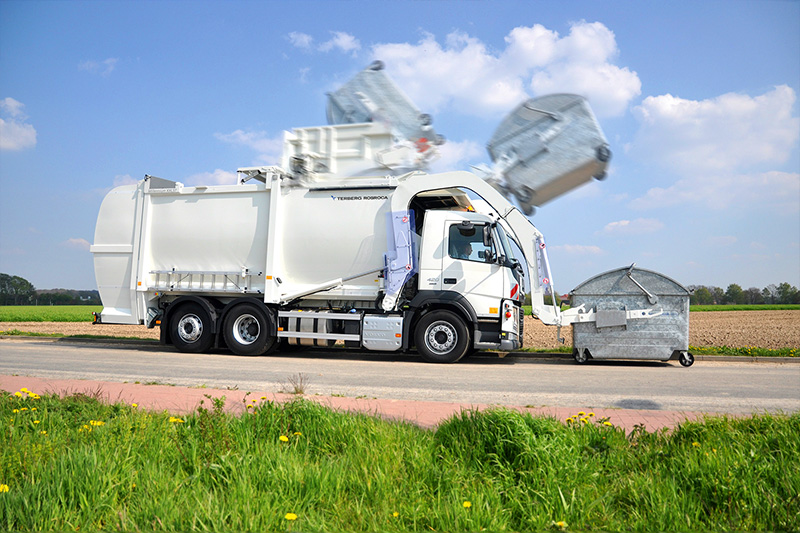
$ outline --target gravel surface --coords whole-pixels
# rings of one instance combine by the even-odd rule
[[[771,349],[800,347],[800,311],[795,310],[787,311],[742,311],[698,312],[690,313],[690,346],[719,346],[742,347],[754,346]],[[106,324],[42,322],[24,322],[20,323],[0,322],[0,331],[15,330],[38,333],[59,333],[69,335],[80,334],[159,339],[159,329],[148,329],[142,326],[110,325]],[[544,325],[531,317],[525,317],[524,346],[546,349],[559,347],[556,337],[556,328]],[[564,327],[561,332],[567,346],[571,346],[572,334],[571,327]]]

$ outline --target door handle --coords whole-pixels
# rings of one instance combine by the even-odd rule
[[[444,284],[455,284],[457,283],[457,279],[455,278],[444,278],[443,281]]]

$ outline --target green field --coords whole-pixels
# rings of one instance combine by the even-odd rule
[[[577,413],[571,422],[532,416],[500,408],[484,412],[466,411],[444,422],[436,431],[366,416],[335,412],[302,398],[283,405],[260,399],[247,400],[245,414],[237,418],[222,412],[222,401],[210,400],[190,417],[145,412],[130,404],[105,405],[88,394],[75,393],[64,399],[21,392],[0,394],[0,440],[0,530],[21,531],[161,530],[166,531],[576,531],[799,530],[800,521],[800,414],[708,419],[684,423],[671,432],[625,431],[588,413]]]
[[[93,318],[91,312],[101,312],[103,306],[0,306],[0,322],[91,322]],[[690,312],[719,311],[730,311],[787,310],[800,310],[800,305],[722,305],[718,306],[690,306]],[[531,306],[523,306],[527,316],[531,313]]]
[[[94,306],[69,305],[65,306],[0,306],[0,322],[91,322],[93,319],[92,312],[98,313],[102,310],[102,306]]]

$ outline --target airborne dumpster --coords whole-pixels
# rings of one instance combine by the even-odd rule
[[[689,290],[665,275],[650,270],[635,268],[635,264],[598,275],[582,283],[570,292],[572,308],[583,306],[586,311],[594,314],[595,321],[573,323],[573,337],[574,357],[579,364],[591,359],[611,359],[668,360],[677,358],[683,366],[691,366],[695,358],[688,352],[689,332]]]

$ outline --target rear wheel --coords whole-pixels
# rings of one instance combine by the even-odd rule
[[[227,315],[224,321],[224,338],[227,345],[235,354],[247,356],[261,355],[267,352],[276,345],[276,337],[271,334],[271,323],[267,311],[252,303],[244,303],[234,307]]]
[[[423,316],[417,325],[415,335],[416,346],[422,357],[426,362],[445,363],[452,363],[457,361],[465,355],[469,347],[469,336],[467,328],[463,321],[454,313],[442,310],[431,312]]]
[[[177,310],[173,312],[170,321],[170,335],[173,343],[180,352],[199,353],[207,351],[211,346],[213,339],[211,320],[209,313],[199,303],[191,302],[180,305]]]
[[[694,356],[690,353],[686,351],[681,351],[679,357],[679,361],[682,366],[687,367],[691,367],[694,362]]]

